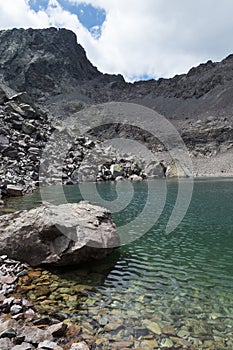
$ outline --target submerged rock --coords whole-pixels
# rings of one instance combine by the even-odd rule
[[[71,347],[71,350],[89,350],[89,348],[85,342],[80,342],[78,343],[73,343]]]
[[[11,258],[26,262],[34,267],[43,264],[48,264],[60,266],[76,264],[90,260],[103,258],[111,252],[112,248],[119,245],[119,238],[117,234],[115,225],[112,220],[110,212],[106,209],[83,201],[78,204],[64,204],[56,206],[52,205],[45,205],[26,211],[16,212],[12,214],[1,216],[0,221],[0,254],[6,254]]]

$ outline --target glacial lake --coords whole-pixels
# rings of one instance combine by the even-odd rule
[[[162,347],[183,346],[182,349],[205,349],[233,349],[233,183],[233,179],[195,179],[192,200],[186,215],[174,232],[166,235],[165,228],[176,198],[178,186],[175,180],[166,181],[167,191],[166,205],[160,217],[151,229],[136,240],[117,249],[106,259],[76,268],[57,270],[48,273],[56,276],[57,296],[61,280],[64,294],[64,285],[67,287],[65,293],[75,298],[74,286],[81,285],[90,286],[85,291],[84,302],[60,304],[60,311],[63,307],[66,317],[78,322],[98,338],[104,337],[111,342],[119,338],[126,341],[130,340],[134,342],[134,347],[142,346],[141,342],[152,341]],[[129,205],[120,212],[112,214],[117,226],[121,226],[136,217],[142,210],[145,204],[148,188],[146,182],[134,183],[134,195]],[[6,208],[15,210],[30,208],[38,204],[41,198],[39,191],[25,197],[8,200]],[[108,200],[117,199],[116,183],[102,183],[97,185],[99,195]],[[58,187],[54,186],[42,189],[44,198],[53,203],[63,202],[64,198],[58,196]],[[81,195],[77,186],[64,186],[66,200],[72,202],[80,201]],[[39,309],[46,314],[50,299],[54,302],[55,298],[51,293],[40,301]],[[143,231],[145,223],[155,214],[148,210],[135,229]],[[121,327],[106,328],[106,324],[112,324],[117,320],[121,320]],[[36,291],[29,291],[28,296],[36,301]],[[148,334],[146,328],[156,328],[156,324],[159,327]],[[100,343],[97,349],[109,349]],[[94,202],[99,200],[93,197]],[[159,184],[155,181],[155,187]]]

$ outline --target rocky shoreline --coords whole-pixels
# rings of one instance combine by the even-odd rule
[[[43,317],[37,312],[36,312],[32,302],[18,295],[17,291],[19,278],[26,276],[29,270],[29,265],[10,259],[6,255],[0,256],[0,315],[0,350],[32,350],[36,349],[47,350],[60,350],[64,349],[77,350],[88,350],[90,349],[86,342],[82,341],[78,341],[78,338],[71,341],[72,345],[63,346],[65,342],[69,343],[69,337],[66,338],[66,335],[74,331],[65,323],[61,322],[50,317]]]
[[[156,162],[146,165],[146,162],[135,156],[129,155],[121,155],[117,150],[112,147],[103,147],[98,140],[93,140],[89,137],[85,136],[77,136],[78,133],[72,133],[72,125],[69,129],[61,123],[55,123],[43,112],[33,104],[29,97],[25,93],[13,94],[2,86],[0,89],[1,94],[0,107],[0,158],[1,162],[0,169],[0,197],[22,196],[23,194],[31,192],[40,186],[44,186],[54,184],[65,184],[69,185],[87,181],[111,181],[127,179],[134,181],[140,181],[147,177],[163,177],[165,174],[165,169],[162,163]],[[59,144],[64,143],[64,148],[68,150],[64,154],[64,159],[60,159],[55,146],[52,142],[47,145],[52,135],[59,138]],[[67,142],[71,141],[67,149]],[[46,145],[46,154],[43,154]]]
[[[179,164],[178,168],[165,152],[156,152],[156,161],[152,159],[148,160],[133,153],[121,153],[111,146],[104,147],[98,139],[87,136],[78,136],[72,129],[72,125],[67,128],[63,123],[55,122],[49,118],[46,114],[33,104],[28,95],[24,93],[14,94],[1,84],[0,115],[0,158],[1,162],[0,169],[0,197],[4,197],[19,196],[31,192],[40,186],[55,184],[65,184],[69,185],[87,181],[118,181],[127,179],[133,181],[140,181],[146,178],[177,177],[190,177],[189,172]],[[233,176],[231,142],[227,141],[231,132],[231,124],[222,120],[219,127],[215,120],[211,120],[206,124],[202,122],[195,123],[194,128],[198,143],[198,136],[206,132],[212,140],[215,132],[222,135],[220,141],[213,143],[204,149],[199,143],[200,150],[203,154],[198,154],[198,148],[192,142],[189,148],[194,167],[194,176]],[[48,144],[54,132],[55,137],[59,137],[59,142],[67,150],[63,155],[64,159],[60,159],[52,141]],[[187,125],[183,130],[183,135],[189,145],[191,134]],[[222,143],[220,151],[218,145],[221,140]],[[211,124],[217,125],[216,131]],[[0,198],[0,205],[4,204]],[[45,146],[46,148],[46,157],[44,153]]]
[[[154,310],[153,305],[147,303],[141,319],[134,308],[123,311],[109,305],[109,311],[99,308],[93,301],[101,302],[93,287],[72,281],[67,286],[67,280],[60,277],[55,272],[40,268],[32,269],[27,265],[11,259],[6,256],[0,256],[0,308],[1,312],[0,321],[0,350],[32,350],[36,349],[49,350],[122,350],[130,349],[139,350],[165,349],[170,350],[232,349],[231,319],[223,321],[222,316],[213,310],[206,321],[203,317],[203,312],[197,304],[186,310],[187,317],[183,320],[178,308],[173,315],[172,310],[165,312],[162,299]],[[89,304],[89,309],[85,309],[85,305]],[[85,270],[86,266],[80,268]],[[142,301],[144,296],[140,295]]]

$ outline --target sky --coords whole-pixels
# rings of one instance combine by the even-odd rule
[[[186,73],[190,68],[208,60],[219,61],[233,52],[233,0],[114,0],[89,0],[85,1],[75,0],[0,0],[0,29],[23,28],[44,28],[52,26],[69,28],[76,33],[78,43],[83,46],[89,59],[101,72],[115,74],[122,74],[127,81],[165,77],[171,77],[177,74]]]

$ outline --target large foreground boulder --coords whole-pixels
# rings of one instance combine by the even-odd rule
[[[21,261],[26,262],[32,266],[37,266],[43,264],[48,264],[60,266],[76,264],[95,259],[99,259],[104,257],[111,252],[112,248],[120,244],[115,225],[112,220],[111,213],[106,209],[83,201],[83,202],[71,204],[64,204],[56,206],[52,205],[45,205],[26,211],[22,211],[0,217],[0,255],[5,253],[9,257]]]

